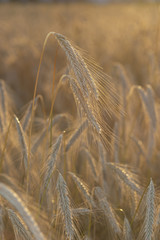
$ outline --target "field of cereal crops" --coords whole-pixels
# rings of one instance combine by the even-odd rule
[[[61,239],[95,239],[156,240],[160,239],[160,203],[159,199],[160,143],[159,133],[160,107],[160,61],[159,4],[112,4],[108,5],[72,4],[24,4],[0,4],[0,11],[0,122],[0,202],[0,239],[6,240],[13,239],[44,239],[48,240]],[[49,37],[42,52],[44,41],[49,32],[53,32]],[[38,64],[43,54],[42,63]]]

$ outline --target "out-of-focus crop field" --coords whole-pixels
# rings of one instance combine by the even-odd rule
[[[159,175],[160,167],[160,39],[160,15],[159,4],[112,4],[108,5],[62,4],[0,4],[0,11],[0,186],[0,239],[5,240],[101,240],[160,240],[160,196],[159,189],[160,179]],[[39,63],[44,41],[49,32],[54,32],[46,43],[38,80],[37,75]],[[81,48],[87,51],[91,58]],[[103,67],[104,73],[99,66]]]
[[[33,88],[41,52],[44,40],[48,32],[53,31],[58,32],[63,34],[73,41],[78,46],[88,51],[89,55],[93,56],[97,61],[109,75],[113,74],[114,63],[119,62],[123,65],[131,78],[138,83],[145,84],[152,79],[157,91],[157,86],[155,71],[153,78],[152,67],[154,62],[159,53],[159,22],[160,24],[158,6],[153,4],[133,4],[127,5],[123,4],[97,5],[69,4],[65,5],[39,4],[40,5],[32,4],[21,5],[16,4],[2,5],[0,7],[0,77],[6,81],[17,92],[17,96],[20,98],[19,103],[21,106],[33,97]],[[47,103],[49,97],[50,85],[52,79],[54,58],[57,45],[54,39],[50,38],[47,45],[41,69],[40,76],[41,81],[39,85],[40,89],[40,93],[46,94],[45,99]],[[59,49],[57,60],[57,76],[63,72],[66,65],[64,54]]]

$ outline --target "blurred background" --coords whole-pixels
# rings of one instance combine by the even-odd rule
[[[152,86],[156,92],[160,92],[159,79],[159,72],[160,24],[160,16],[159,1],[135,1],[128,0],[124,1],[98,0],[83,0],[79,1],[59,0],[36,0],[28,1],[26,0],[18,1],[0,0],[0,78],[6,82],[15,94],[16,98],[15,102],[19,109],[30,100],[32,99],[35,80],[41,53],[45,37],[51,31],[57,32],[63,34],[73,41],[76,45],[85,50],[101,65],[106,73],[115,78],[115,64],[119,63],[123,66],[130,81],[138,84],[145,85],[154,79]],[[41,67],[38,89],[38,92],[43,95],[45,101],[46,107],[50,106],[51,90],[56,49],[57,49],[57,44],[54,38],[50,37],[47,43],[44,56]],[[59,47],[56,59],[56,81],[66,72],[66,62],[65,55]],[[67,106],[59,101],[56,111],[61,111]]]

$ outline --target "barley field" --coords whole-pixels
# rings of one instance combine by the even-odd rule
[[[0,146],[0,240],[61,240],[65,239],[104,240],[160,240],[160,139],[159,135],[160,127],[160,15],[159,5],[155,3],[151,4],[116,4],[102,5],[80,4],[0,4]]]

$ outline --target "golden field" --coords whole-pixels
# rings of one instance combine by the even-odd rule
[[[22,5],[14,4],[10,5],[0,4],[0,29],[1,35],[0,42],[1,48],[0,77],[13,86],[21,100],[24,99],[25,103],[31,99],[33,95],[32,93],[41,52],[44,40],[48,32],[52,31],[64,34],[79,47],[87,51],[103,68],[106,73],[112,75],[114,62],[118,62],[122,64],[132,79],[138,83],[145,84],[150,80],[146,76],[150,75],[150,68],[151,64],[154,60],[153,58],[157,56],[159,48],[159,10],[157,5],[146,4],[136,5],[132,4],[128,5],[123,4],[97,5],[70,4],[64,5],[50,5],[40,4]],[[43,89],[50,85],[52,77],[55,50],[56,48],[56,42],[51,38],[48,43],[41,71],[40,77],[42,80],[41,85]],[[63,72],[65,67],[64,54],[60,51],[58,54],[57,73]]]
[[[160,11],[158,4],[110,4],[106,5],[76,4],[0,4],[0,143],[0,240],[44,240],[78,239],[111,240],[160,240],[160,195],[159,191],[160,153],[160,140],[159,136],[160,126]],[[45,38],[49,32],[54,32],[48,37],[39,71],[38,69]]]

